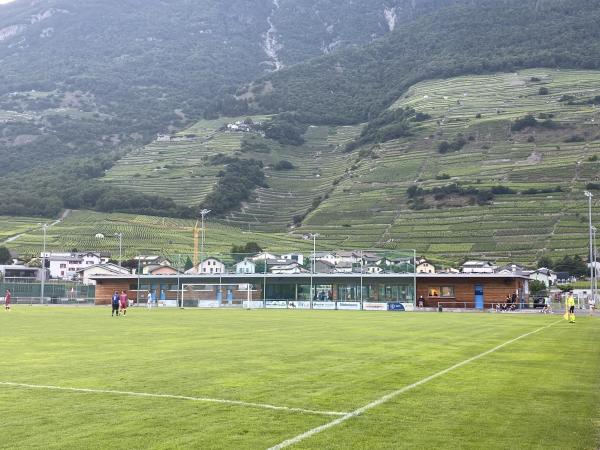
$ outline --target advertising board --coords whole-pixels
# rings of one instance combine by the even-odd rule
[[[318,301],[314,301],[312,305],[313,305],[313,309],[320,310],[335,310],[336,308],[336,303],[334,302],[329,302],[325,301],[325,302]]]
[[[252,300],[248,302],[249,301],[245,300],[242,303],[244,308],[248,308],[249,307],[252,309],[259,309],[264,307],[264,305],[263,301]]]
[[[308,301],[289,301],[288,304],[288,308],[291,309],[310,309],[310,302]]]
[[[390,311],[394,311],[401,312],[405,311],[404,305],[401,303],[388,303],[388,310]]]
[[[414,311],[415,309],[415,307],[413,303],[402,303],[402,304],[404,307],[405,311]]]
[[[175,300],[159,300],[158,302],[158,306],[161,307],[176,307],[178,306],[178,302]]]
[[[387,303],[380,303],[367,302],[363,303],[363,310],[372,311],[387,311],[388,309]]]
[[[287,309],[287,302],[285,301],[266,301],[266,308],[269,309]]]
[[[360,310],[361,308],[361,303],[359,302],[337,302],[337,309],[340,310]]]
[[[198,307],[201,308],[217,308],[220,306],[220,302],[216,300],[198,300]]]

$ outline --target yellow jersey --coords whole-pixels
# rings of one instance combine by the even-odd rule
[[[570,307],[571,306],[575,306],[575,300],[573,296],[571,295],[569,295],[566,300],[566,305]]]

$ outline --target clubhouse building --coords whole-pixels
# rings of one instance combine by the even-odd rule
[[[126,291],[130,299],[145,304],[150,296],[151,303],[167,307],[237,307],[250,306],[254,308],[343,309],[386,310],[401,310],[413,308],[422,302],[425,307],[462,307],[484,309],[515,294],[518,302],[527,302],[529,295],[529,276],[519,273],[411,273],[407,274],[371,273],[317,273],[260,274],[252,273],[225,273],[221,274],[194,274],[164,275],[132,274],[98,275],[91,277],[96,281],[95,304],[110,304],[112,294],[116,291]]]

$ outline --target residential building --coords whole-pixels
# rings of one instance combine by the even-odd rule
[[[235,264],[235,273],[240,274],[254,274],[256,271],[256,264],[250,259],[244,259],[244,260]]]
[[[11,265],[0,265],[0,275],[2,279],[9,280],[14,280],[18,279],[27,280],[35,280],[40,281],[42,278],[42,268],[29,267],[24,265],[19,265],[13,264]],[[46,271],[46,278],[49,278],[47,269]],[[1,291],[0,294],[4,294]]]
[[[416,273],[420,273],[435,274],[436,270],[433,264],[429,263],[428,261],[424,259],[420,259],[417,263],[416,268]]]
[[[102,259],[99,253],[91,252],[51,253],[46,253],[46,259],[49,263],[49,269],[51,278],[57,278],[69,280],[77,277],[77,272],[81,269],[102,263]]]
[[[221,274],[226,273],[225,264],[218,259],[213,257],[209,257],[203,261],[199,266],[198,274]]]
[[[307,272],[305,269],[296,262],[291,262],[284,260],[278,260],[272,263],[268,262],[268,272],[274,274],[297,274]]]
[[[151,265],[144,268],[144,273],[150,275],[176,275],[181,272],[177,269],[169,265]]]
[[[304,258],[303,254],[295,253],[289,253],[281,256],[281,259],[284,259],[289,261],[296,262],[301,265],[305,264],[304,263]]]
[[[461,273],[484,273],[489,274],[494,273],[497,267],[496,265],[488,261],[466,261],[461,267]]]
[[[132,273],[129,269],[110,263],[103,264],[101,263],[84,268],[77,271],[78,277],[82,282],[83,284],[90,285],[95,285],[96,283],[95,279],[91,278],[100,275],[124,275]]]
[[[168,259],[164,257],[157,255],[139,255],[133,258],[139,265],[142,269],[142,273],[146,273],[143,269],[148,266],[164,265],[168,266],[172,266],[172,262]]]
[[[255,262],[260,261],[274,260],[277,259],[277,256],[273,254],[264,251],[257,254],[250,259]]]
[[[539,268],[529,274],[530,279],[539,281],[543,283],[548,287],[555,285],[557,281],[557,275],[551,270],[547,268]]]
[[[335,254],[331,252],[315,252],[310,254],[310,260],[313,261],[321,260],[322,261],[326,261],[332,264],[335,264],[336,260]]]
[[[334,273],[337,265],[327,260],[316,260],[314,266],[314,272],[317,273]]]
[[[572,283],[576,281],[576,277],[567,272],[557,272],[556,275],[556,284],[565,285],[563,284],[568,284]]]
[[[337,273],[352,273],[353,271],[353,264],[354,263],[341,261],[335,265],[334,272]]]
[[[337,267],[342,263],[359,264],[361,260],[359,252],[355,251],[337,251],[335,254],[335,263]]]

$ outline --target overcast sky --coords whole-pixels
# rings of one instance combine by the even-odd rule
[[[11,2],[15,0],[0,0],[0,4],[10,3]]]

